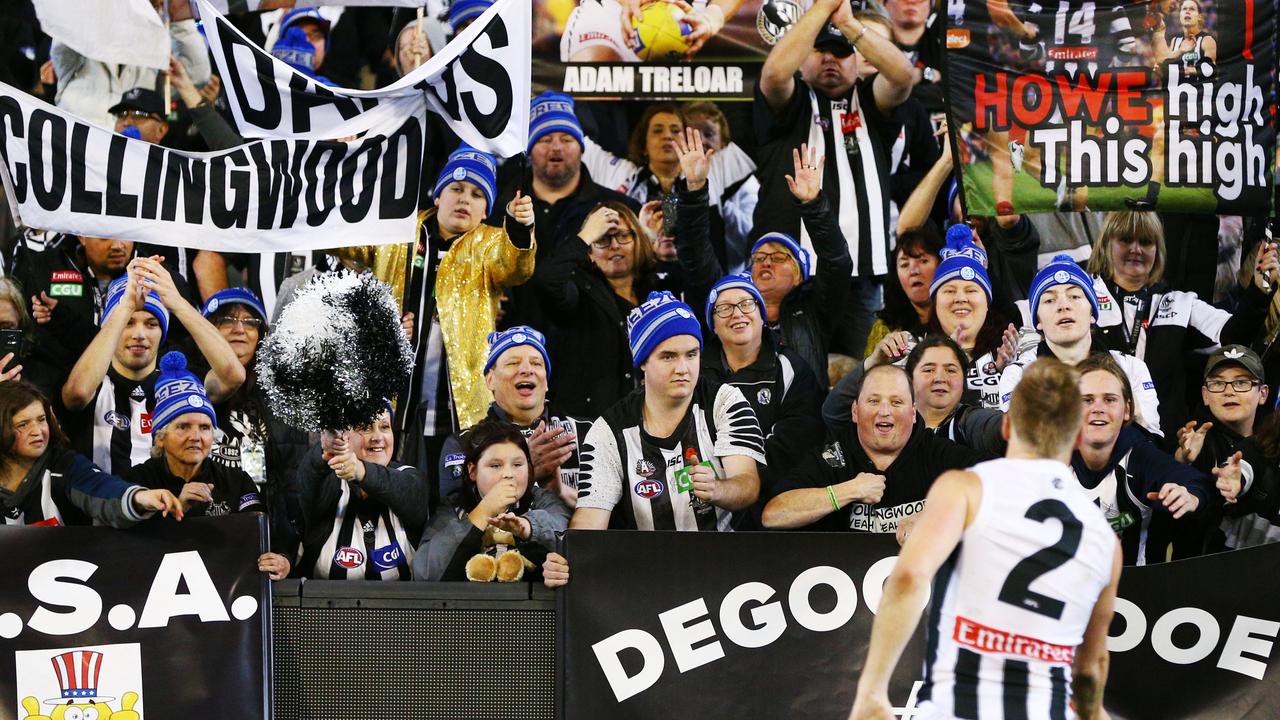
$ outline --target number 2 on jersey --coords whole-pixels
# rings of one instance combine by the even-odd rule
[[[1062,535],[1057,542],[1036,552],[1020,561],[1015,565],[1001,588],[997,598],[1001,601],[1056,620],[1061,618],[1066,605],[1063,601],[1032,591],[1029,586],[1038,578],[1065,564],[1074,556],[1079,547],[1083,532],[1083,525],[1071,512],[1065,503],[1058,500],[1046,499],[1030,505],[1024,517],[1042,523],[1050,519],[1057,519],[1062,525]]]

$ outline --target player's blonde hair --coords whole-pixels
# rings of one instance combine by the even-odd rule
[[[1073,447],[1081,426],[1083,407],[1079,386],[1079,375],[1076,369],[1054,358],[1041,358],[1028,366],[1012,394],[1008,414],[1012,427],[1012,435],[1028,445],[1041,457],[1052,458],[1059,456]]]

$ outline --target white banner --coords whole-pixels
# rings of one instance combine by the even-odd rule
[[[170,40],[162,19],[148,0],[35,0],[34,5],[42,31],[87,58],[111,64],[133,65],[167,70],[169,66]]]
[[[237,0],[209,0],[210,5],[223,15],[274,9],[287,9],[295,7],[321,7],[325,6],[404,7],[412,8],[423,7],[428,0]]]
[[[386,88],[367,91],[325,87],[272,56],[246,38],[205,0],[197,0],[210,48],[241,135],[248,137],[303,139],[334,139],[397,128],[410,116],[423,115],[427,109],[440,114],[455,133],[473,147],[507,158],[527,149],[531,61],[531,0],[499,0],[425,65]]]
[[[405,242],[414,238],[424,136],[424,117],[408,116],[388,134],[371,134],[350,143],[304,140],[260,140],[230,150],[207,153],[180,152],[120,135],[78,118],[0,82],[0,174],[16,220],[25,226],[67,233],[228,252],[266,252]]]

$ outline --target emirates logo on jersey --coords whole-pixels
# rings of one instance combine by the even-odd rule
[[[1063,47],[1047,48],[1046,53],[1047,57],[1054,60],[1065,61],[1094,61],[1098,58],[1099,50],[1095,47],[1080,47]]]

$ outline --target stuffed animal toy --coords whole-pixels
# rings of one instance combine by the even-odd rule
[[[468,560],[465,569],[467,579],[474,582],[516,582],[522,579],[525,571],[537,567],[516,549],[516,540],[513,533],[491,526],[485,532],[482,541],[482,551]]]

